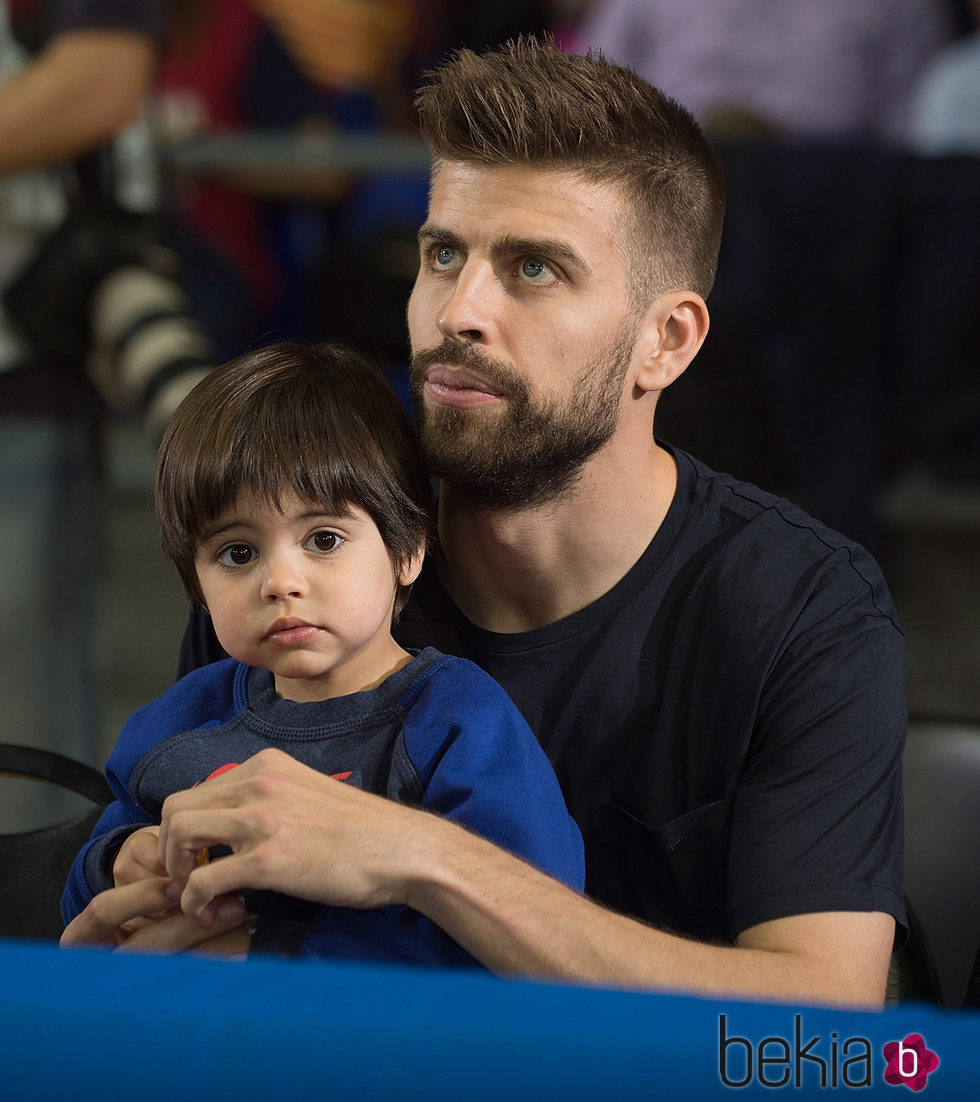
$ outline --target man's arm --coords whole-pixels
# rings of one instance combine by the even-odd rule
[[[56,36],[22,71],[0,87],[0,174],[64,162],[109,140],[132,119],[152,78],[156,60],[156,47],[151,37],[129,30],[68,30]]]
[[[488,842],[443,819],[359,791],[310,770],[277,751],[268,750],[211,784],[170,797],[164,805],[159,854],[170,875],[186,886],[180,902],[184,913],[212,923],[214,898],[250,888],[277,890],[327,904],[365,908],[405,903],[429,917],[486,966],[494,971],[608,985],[795,1002],[877,1006],[882,1003],[895,922],[888,914],[854,912],[800,915],[759,924],[741,934],[735,947],[704,944],[671,935],[602,908]],[[195,866],[194,853],[220,840],[232,846],[233,855],[203,867]]]
[[[563,888],[478,839],[431,831],[431,857],[419,863],[406,887],[409,904],[432,918],[492,970],[606,985],[651,988],[699,995],[879,1007],[883,1000],[895,925],[892,916],[883,913],[841,912],[797,915],[762,923],[741,933],[735,946],[707,944],[672,935],[608,910]]]

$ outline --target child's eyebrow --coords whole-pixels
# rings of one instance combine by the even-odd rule
[[[248,528],[254,523],[252,518],[248,514],[220,519],[208,526],[201,532],[200,543],[207,543],[236,528]],[[313,507],[301,513],[283,517],[283,521],[289,523],[301,522],[306,523],[317,521],[327,523],[338,521],[350,520],[354,514],[349,509],[344,512]]]
[[[293,519],[300,521],[307,521],[318,520],[333,521],[348,520],[352,519],[354,515],[353,511],[348,507],[344,507],[341,512],[336,509],[332,509],[314,508],[301,514],[296,515]]]
[[[200,542],[205,543],[210,541],[230,530],[239,527],[247,527],[249,523],[248,519],[237,517],[225,520],[221,520],[206,527],[202,530],[200,537]]]

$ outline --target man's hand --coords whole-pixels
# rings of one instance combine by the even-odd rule
[[[164,804],[157,855],[181,891],[182,916],[213,930],[221,900],[241,891],[269,889],[329,905],[366,908],[405,903],[427,916],[490,969],[498,972],[705,995],[880,1007],[895,922],[888,915],[859,913],[800,915],[765,923],[742,934],[737,947],[703,944],[660,931],[603,908],[485,840],[444,819],[356,789],[314,771],[277,750],[266,749],[233,770],[199,787],[170,796]],[[232,855],[204,865],[195,862],[200,849],[222,843],[231,847]]]
[[[157,856],[170,877],[184,886],[181,909],[207,927],[213,920],[215,898],[248,890],[272,890],[320,903],[367,909],[405,901],[405,878],[414,864],[417,831],[412,830],[420,816],[437,825],[440,819],[359,790],[304,766],[278,750],[266,749],[233,770],[198,787],[172,795],[164,803]],[[219,844],[230,846],[232,855],[201,866],[195,857],[203,848]]]
[[[153,877],[102,892],[68,925],[61,938],[61,947],[99,945],[118,949],[175,952],[193,949],[231,955],[247,952],[251,937],[245,925],[246,911],[240,901],[233,898],[215,901],[211,926],[206,927],[180,913],[172,881],[165,877]]]

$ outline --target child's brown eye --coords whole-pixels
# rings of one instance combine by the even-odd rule
[[[251,562],[256,554],[253,548],[246,544],[232,544],[222,549],[218,556],[218,560],[222,565],[231,566],[244,566]]]
[[[311,536],[308,544],[313,550],[324,553],[330,552],[336,550],[343,541],[341,537],[335,533],[327,531],[320,531],[315,533]]]

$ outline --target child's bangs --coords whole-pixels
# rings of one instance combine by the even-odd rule
[[[252,497],[281,510],[283,497],[294,494],[325,512],[337,516],[349,515],[351,504],[358,503],[362,477],[344,448],[335,441],[326,441],[320,425],[320,431],[280,434],[276,438],[264,433],[240,438],[235,447],[223,457],[216,455],[214,464],[199,463],[190,496],[196,499],[196,505],[191,505],[191,512],[210,522],[242,497]]]

